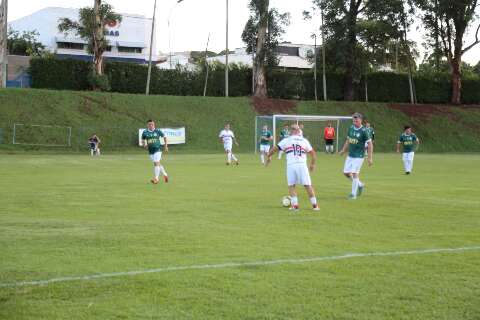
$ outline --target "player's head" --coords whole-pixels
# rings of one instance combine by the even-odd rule
[[[363,117],[360,113],[357,112],[352,115],[353,124],[358,127],[361,126]]]
[[[225,123],[224,127],[227,131],[228,130],[230,129],[230,124],[229,123]]]
[[[404,132],[407,134],[411,134],[412,132],[412,130],[411,126],[407,125],[404,127]]]
[[[331,127],[331,123],[327,123],[327,127]]]
[[[284,128],[287,129],[289,128],[289,126],[286,122],[286,124],[284,124]]]
[[[292,124],[290,127],[291,134],[294,135],[298,135],[300,132],[300,126],[297,124]]]
[[[267,131],[268,130],[268,126],[267,125],[263,125],[262,128],[263,131]]]
[[[370,127],[370,124],[368,120],[365,120],[364,123],[366,127]]]
[[[147,122],[147,128],[150,130],[154,130],[155,128],[155,122],[151,119],[150,118]]]

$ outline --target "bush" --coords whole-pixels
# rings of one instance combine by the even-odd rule
[[[30,73],[32,77],[32,88],[42,88],[74,90],[87,90],[93,86],[105,90],[124,93],[144,93],[148,69],[146,65],[118,62],[107,62],[105,68],[106,77],[99,79],[93,79],[89,76],[92,64],[88,62],[70,59],[57,59],[53,57],[45,57],[31,59]],[[369,101],[384,102],[410,102],[408,75],[388,72],[374,72],[363,78],[355,85],[356,100],[365,101],[365,81],[367,84]],[[198,96],[203,95],[205,76],[205,69],[198,72],[190,71],[180,68],[173,70],[163,70],[153,67],[151,77],[150,92],[154,94],[190,96]],[[269,96],[273,98],[314,100],[314,77],[312,71],[273,70],[267,74],[267,86]],[[451,95],[450,79],[448,75],[440,75],[434,76],[421,75],[413,77],[418,103],[448,103]],[[229,96],[250,96],[252,91],[252,70],[244,66],[231,65],[229,73]],[[225,65],[216,64],[209,70],[207,96],[225,96]],[[463,79],[462,102],[470,104],[480,103],[480,79]],[[343,74],[328,73],[326,77],[327,83],[327,94],[328,100],[343,100]],[[319,100],[323,100],[323,84],[321,71],[317,75],[317,92]]]

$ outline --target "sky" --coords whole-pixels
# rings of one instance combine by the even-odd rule
[[[225,49],[226,11],[226,0],[184,0],[180,4],[175,0],[157,0],[157,50],[165,53],[196,50],[201,51],[205,49],[209,32],[210,38],[209,50],[219,52]],[[278,8],[280,12],[291,12],[291,23],[282,39],[293,43],[312,44],[311,34],[318,29],[321,20],[317,17],[310,21],[303,21],[302,11],[312,7],[312,0],[270,0],[270,6]],[[10,21],[26,16],[45,7],[67,7],[78,8],[88,6],[93,6],[93,0],[10,0],[8,16]],[[249,17],[248,0],[229,0],[229,49],[245,46],[240,38],[244,26]],[[143,15],[147,17],[152,17],[154,0],[107,0],[117,12]],[[423,32],[421,24],[417,24],[408,34],[409,39],[417,41],[419,49],[423,51],[421,45]],[[463,56],[463,60],[475,65],[480,59],[480,44]],[[470,44],[474,39],[473,29],[466,38],[466,44]]]

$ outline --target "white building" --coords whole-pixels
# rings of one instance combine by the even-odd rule
[[[36,30],[39,34],[38,40],[46,47],[46,49],[60,57],[67,57],[85,60],[93,60],[86,50],[86,41],[82,39],[74,33],[63,34],[58,31],[59,18],[69,18],[75,21],[79,20],[79,9],[71,8],[47,7],[32,14],[9,23],[9,28],[20,32]],[[114,22],[106,26],[106,38],[109,42],[108,50],[103,55],[109,60],[139,63],[148,63],[150,44],[151,26],[152,20],[141,15],[127,14],[122,14],[122,21],[119,23]],[[152,61],[157,61],[154,39]]]
[[[177,52],[169,54],[165,54],[159,58],[162,62],[157,64],[157,68],[165,70],[173,70],[179,67],[186,70],[191,71],[195,71],[198,67],[192,62],[191,53],[189,52]]]
[[[304,70],[314,68],[313,59],[309,59],[309,57],[313,56],[314,50],[314,46],[308,45],[285,43],[280,43],[276,49],[279,59],[279,68],[290,69],[297,69]],[[252,55],[247,53],[245,48],[237,48],[234,53],[228,55],[229,63],[233,63],[246,66],[251,68],[253,63],[253,59]],[[226,60],[225,54],[218,56],[207,58],[208,62],[219,62],[224,64]]]

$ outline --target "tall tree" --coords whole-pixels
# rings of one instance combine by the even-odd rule
[[[354,81],[355,71],[361,52],[358,51],[359,44],[363,44],[365,48],[368,46],[385,44],[386,39],[398,39],[403,21],[405,20],[403,0],[337,0],[333,1],[321,0],[312,0],[315,9],[324,11],[324,29],[328,42],[336,48],[336,54],[343,67],[344,77],[344,99],[350,101],[354,99]],[[304,12],[306,18],[311,17],[310,12]],[[368,34],[368,37],[364,37],[362,42],[361,34]]]
[[[424,25],[429,32],[429,36],[435,43],[439,39],[441,49],[450,66],[451,78],[451,103],[456,104],[461,104],[461,94],[462,84],[461,80],[462,72],[462,55],[480,43],[479,33],[480,31],[480,23],[474,28],[475,32],[475,40],[468,45],[464,45],[464,37],[468,28],[472,26],[475,22],[475,11],[479,3],[478,0],[415,0],[415,2],[422,11],[422,18]]]
[[[95,73],[98,77],[103,75],[103,54],[106,50],[108,45],[108,40],[104,37],[105,31],[105,26],[110,22],[114,21],[121,22],[122,18],[120,14],[115,13],[112,6],[107,3],[103,3],[99,0],[95,0],[95,7],[84,7],[79,10],[79,21],[75,21],[68,18],[60,18],[58,27],[59,31],[65,33],[74,32],[88,43],[87,51],[94,55],[94,61]]]
[[[269,8],[269,0],[251,0],[249,4],[251,15],[245,26],[242,36],[242,40],[246,43],[248,53],[255,53],[254,70],[254,79],[255,85],[254,96],[261,97],[267,97],[267,85],[266,76],[267,70],[277,65],[279,61],[276,50],[281,36],[285,32],[284,27],[289,24],[290,15],[287,13],[279,13],[276,8]]]

